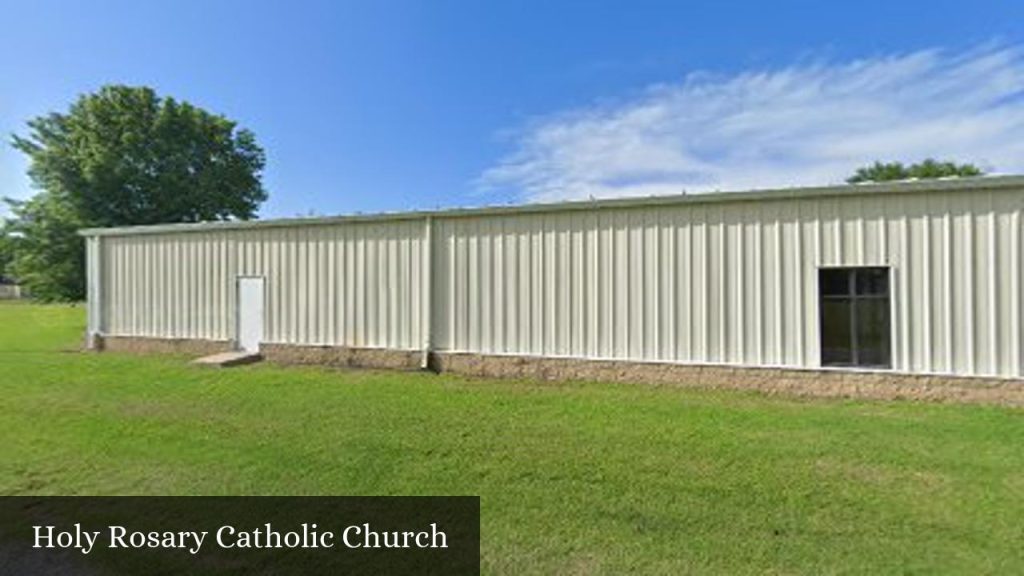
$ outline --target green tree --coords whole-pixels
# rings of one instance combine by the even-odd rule
[[[5,226],[0,226],[0,278],[8,278],[12,277],[11,265],[14,258],[14,244],[17,238],[7,230]]]
[[[11,204],[14,215],[7,226],[23,235],[11,268],[36,296],[47,299],[81,299],[84,295],[84,241],[68,233],[74,228],[253,218],[267,195],[260,180],[266,157],[252,134],[229,120],[173,98],[163,98],[147,87],[108,86],[78,99],[66,113],[53,113],[28,121],[28,135],[14,135],[12,145],[30,158],[29,177],[41,193],[27,202]]]
[[[41,193],[26,201],[6,200],[13,214],[5,226],[7,241],[17,244],[7,272],[23,286],[28,288],[33,297],[49,301],[82,299],[85,291],[83,239],[76,233],[84,225],[71,204],[46,193]]]
[[[962,164],[946,161],[937,161],[933,159],[928,159],[908,166],[899,162],[883,163],[877,161],[871,165],[857,169],[854,175],[847,179],[848,183],[878,182],[909,179],[914,178],[923,179],[949,177],[966,177],[983,175],[984,171],[975,165],[967,163]]]

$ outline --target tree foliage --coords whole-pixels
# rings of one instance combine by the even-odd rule
[[[13,253],[7,272],[22,285],[28,288],[33,297],[49,301],[81,299],[85,295],[84,258],[83,239],[76,233],[83,225],[82,220],[70,204],[46,193],[41,193],[26,201],[7,201],[14,215],[5,226],[6,238],[10,245]]]
[[[78,99],[66,113],[53,113],[28,121],[28,135],[15,135],[11,144],[30,158],[29,176],[41,193],[29,201],[12,205],[13,216],[7,227],[22,234],[11,270],[34,294],[47,299],[78,299],[84,297],[84,242],[71,232],[78,228],[252,218],[267,196],[260,179],[266,159],[253,134],[222,116],[209,113],[186,102],[158,96],[152,89],[144,87],[108,86]]]
[[[922,162],[908,165],[898,162],[885,163],[877,162],[869,166],[858,168],[854,175],[848,178],[847,182],[853,184],[858,183],[891,181],[917,178],[922,179],[949,177],[961,177],[980,176],[985,172],[975,165],[968,163],[960,164],[948,161],[937,161],[933,159],[927,159]]]
[[[14,256],[14,252],[16,237],[4,226],[0,226],[0,279],[7,279],[12,277],[11,267]]]

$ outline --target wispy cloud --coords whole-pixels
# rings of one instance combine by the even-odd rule
[[[960,53],[931,50],[846,62],[820,62],[722,77],[694,73],[678,83],[647,87],[641,95],[612,104],[572,110],[536,120],[516,132],[514,151],[479,177],[481,188],[510,191],[526,199],[540,201],[593,197],[663,194],[842,182],[857,166],[879,159],[913,161],[929,157],[975,162],[991,170],[1010,172],[1024,171],[1024,51],[1020,46],[987,46]]]

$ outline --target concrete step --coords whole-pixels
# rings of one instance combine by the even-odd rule
[[[229,367],[249,364],[261,361],[264,358],[258,353],[243,351],[230,351],[215,354],[203,357],[193,360],[193,364],[221,367]]]

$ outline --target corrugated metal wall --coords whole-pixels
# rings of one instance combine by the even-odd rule
[[[893,266],[892,315],[895,368],[906,371],[990,375],[1022,375],[1021,252],[1020,214],[1024,200],[1019,192],[977,192],[902,194],[728,203],[690,204],[657,207],[437,220],[434,251],[435,343],[437,349],[490,353],[768,366],[815,367],[819,365],[817,268],[821,266]]]
[[[1024,376],[1021,218],[1024,196],[1019,190],[874,194],[732,202],[693,202],[662,206],[480,215],[434,215],[427,267],[424,219],[102,238],[106,332],[123,335],[225,339],[234,337],[234,277],[261,274],[267,277],[267,338],[272,342],[420,349],[429,323],[433,349],[468,352],[769,366],[812,367],[819,366],[817,269],[821,266],[892,266],[893,363],[901,371],[979,375]]]
[[[268,342],[418,349],[421,345],[423,223],[411,221],[259,229],[198,233],[104,237],[103,274],[105,332],[114,335],[225,340],[235,338],[236,277],[240,276],[266,276],[265,336]]]

